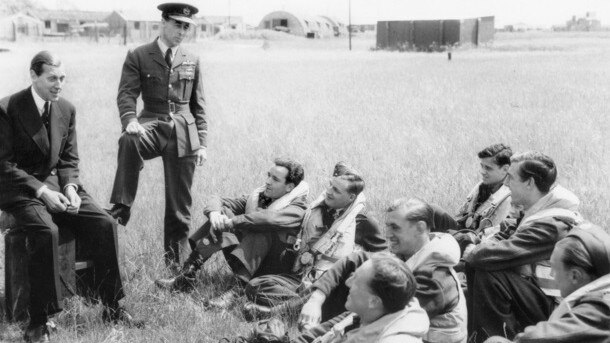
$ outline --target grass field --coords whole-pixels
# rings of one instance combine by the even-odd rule
[[[518,151],[533,149],[543,151],[555,159],[559,172],[559,182],[580,196],[583,216],[607,228],[610,223],[610,135],[610,33],[569,34],[523,33],[498,35],[494,45],[474,50],[456,50],[450,63],[444,54],[410,53],[371,51],[373,39],[356,38],[353,51],[347,51],[347,41],[312,41],[296,38],[271,40],[264,44],[260,40],[206,41],[189,47],[202,57],[209,118],[208,162],[195,173],[193,223],[200,223],[206,198],[213,194],[240,195],[260,185],[274,156],[289,156],[303,162],[313,197],[322,191],[334,162],[347,160],[363,172],[373,213],[383,222],[383,210],[392,199],[405,196],[427,198],[454,213],[478,178],[476,151],[490,144],[503,141]],[[105,326],[99,317],[100,307],[84,308],[82,302],[72,301],[58,320],[60,327],[55,342],[216,342],[219,338],[248,332],[240,311],[205,311],[200,297],[224,290],[229,279],[221,257],[209,264],[201,275],[202,285],[194,295],[172,296],[154,289],[153,280],[166,274],[162,264],[163,175],[159,159],[146,163],[129,227],[120,229],[121,252],[127,295],[125,306],[149,323],[147,331]],[[121,132],[115,100],[122,62],[129,47],[86,43],[30,43],[19,45],[0,43],[11,51],[0,54],[0,97],[29,86],[29,60],[38,50],[48,49],[61,54],[69,76],[62,95],[76,105],[82,180],[90,193],[104,205],[108,202],[116,165],[117,141]],[[0,342],[19,342],[20,333],[17,327],[0,320]],[[3,265],[3,246],[0,242],[0,269]]]

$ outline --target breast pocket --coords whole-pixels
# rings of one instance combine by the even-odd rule
[[[194,67],[186,67],[178,71],[179,75],[178,74],[179,81],[182,87],[183,92],[182,93],[182,100],[186,100],[190,99],[194,81],[195,71]]]
[[[149,91],[155,88],[160,86],[162,80],[161,76],[153,72],[144,72],[141,76],[142,91],[145,92]]]

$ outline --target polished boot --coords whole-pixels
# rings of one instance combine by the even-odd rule
[[[288,300],[276,306],[270,307],[253,303],[248,303],[244,305],[243,312],[244,316],[247,321],[252,321],[266,319],[273,317],[277,317],[294,316],[299,314],[306,300],[305,298],[297,297]]]
[[[118,203],[113,205],[111,209],[105,209],[106,212],[111,216],[117,220],[118,224],[125,226],[126,226],[129,220],[131,215],[130,208],[129,206],[122,204]]]
[[[172,278],[155,280],[155,285],[162,289],[179,292],[189,292],[193,290],[195,284],[197,271],[200,269],[204,262],[203,260],[197,251],[193,251],[187,259],[178,275]]]

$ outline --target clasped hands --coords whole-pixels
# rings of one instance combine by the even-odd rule
[[[43,189],[40,197],[48,208],[49,212],[53,213],[57,213],[66,212],[69,214],[77,214],[80,208],[81,203],[81,199],[77,192],[76,187],[70,185],[65,188],[63,194],[59,192],[46,188]]]
[[[217,243],[219,240],[223,232],[229,232],[233,229],[234,225],[233,220],[228,217],[220,212],[214,211],[215,212],[210,212],[209,217],[211,226],[210,233],[210,237],[213,243]]]

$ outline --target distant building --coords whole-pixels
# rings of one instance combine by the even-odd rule
[[[348,33],[345,25],[331,18],[324,16],[305,16],[284,11],[276,11],[268,14],[263,17],[258,27],[260,29],[268,29],[286,32],[294,35],[312,38],[328,38]]]
[[[376,29],[376,25],[374,24],[351,24],[352,32],[360,32],[375,31]]]
[[[161,24],[161,13],[157,11],[114,11],[105,18],[111,35],[115,36],[118,35],[123,36],[124,40],[128,42],[148,42],[153,40],[159,35]],[[191,28],[185,40],[192,41],[199,37],[201,30],[201,24],[205,25],[205,21],[195,18],[196,26]],[[206,34],[201,34],[202,37]]]
[[[377,24],[377,48],[382,49],[415,50],[434,50],[442,46],[466,45],[471,44],[475,46],[480,44],[489,42],[493,40],[495,32],[493,16],[456,20],[427,20],[393,21],[379,21]]]
[[[109,15],[105,19],[109,26],[110,35],[117,35],[126,36],[126,42],[141,42],[150,41],[157,37],[161,23],[161,17],[160,13],[137,11],[114,11]]]
[[[15,13],[17,14],[7,15],[0,17],[0,40],[18,41],[27,38],[34,38],[39,37],[43,34],[44,23],[40,20],[24,13]]]
[[[216,28],[216,32],[220,32],[226,30],[235,30],[242,31],[246,29],[245,25],[243,21],[243,17],[239,16],[204,16],[201,18]]]
[[[520,22],[520,23],[511,24],[507,25],[504,26],[504,31],[511,32],[523,32],[527,31],[532,30],[532,27],[529,25],[525,23]]]
[[[566,31],[596,31],[601,30],[601,21],[596,18],[596,12],[587,12],[585,17],[578,18],[575,16],[572,17],[572,19],[566,22]]]
[[[79,11],[77,10],[57,10],[33,9],[26,11],[27,14],[40,20],[44,23],[43,35],[50,36],[63,36],[80,34],[85,32],[83,25],[90,24],[103,23],[108,15],[108,12]]]
[[[197,25],[196,32],[196,37],[199,38],[205,38],[213,36],[221,30],[206,19],[201,17],[194,19]]]

